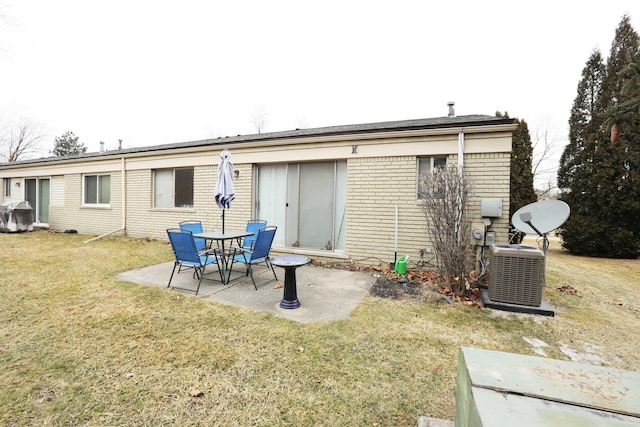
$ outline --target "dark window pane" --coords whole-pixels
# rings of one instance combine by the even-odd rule
[[[11,178],[6,178],[4,179],[5,187],[5,195],[6,197],[10,197],[11,195]]]
[[[441,168],[446,167],[446,157],[435,157],[434,160],[434,168]]]
[[[193,181],[194,172],[193,169],[175,169],[175,207],[193,207],[193,190],[194,186]]]

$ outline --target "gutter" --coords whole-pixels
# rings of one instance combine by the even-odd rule
[[[121,227],[117,229],[103,234],[88,240],[87,240],[82,243],[90,243],[121,231],[126,231],[126,173],[126,161],[123,156],[121,159],[121,182],[122,204],[122,222]]]

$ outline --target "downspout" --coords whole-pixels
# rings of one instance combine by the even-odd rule
[[[458,168],[461,172],[464,166],[464,133],[463,129],[461,129],[458,134]]]
[[[461,128],[458,134],[458,177],[461,181],[463,179],[464,157],[464,132]],[[458,210],[457,214],[459,215],[456,222],[461,225],[456,231],[457,238],[457,242],[460,243],[464,241],[464,236],[462,236],[462,231],[464,228],[462,224],[463,209],[459,192],[457,196],[458,198],[457,202],[458,204]]]
[[[83,242],[84,244],[89,243],[103,238],[116,233],[126,230],[126,173],[126,164],[125,159],[123,156],[121,159],[121,183],[122,205],[122,222],[121,227],[117,229],[103,234]]]
[[[126,230],[126,216],[127,212],[126,195],[126,162],[125,157],[121,157],[121,186],[122,202],[121,200],[122,208],[122,219],[121,230]],[[121,139],[120,144],[121,146]]]

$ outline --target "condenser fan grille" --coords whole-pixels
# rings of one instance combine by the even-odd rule
[[[489,272],[489,297],[491,301],[531,306],[540,306],[543,286],[544,286],[544,255],[542,251],[531,247],[516,245],[491,245]]]

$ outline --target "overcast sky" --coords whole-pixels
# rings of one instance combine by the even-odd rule
[[[264,131],[446,116],[448,101],[456,101],[456,114],[493,114],[499,110],[527,121],[532,135],[547,130],[560,147],[566,144],[567,122],[583,67],[595,48],[606,58],[622,15],[629,14],[635,30],[640,32],[640,0],[567,1],[447,1],[367,0],[318,1],[72,0],[0,0],[0,125],[26,119],[43,131],[42,153],[52,150],[54,138],[72,130],[91,151],[98,151],[100,140],[113,150],[121,138],[126,148],[257,132],[252,120],[259,115],[267,119]]]

